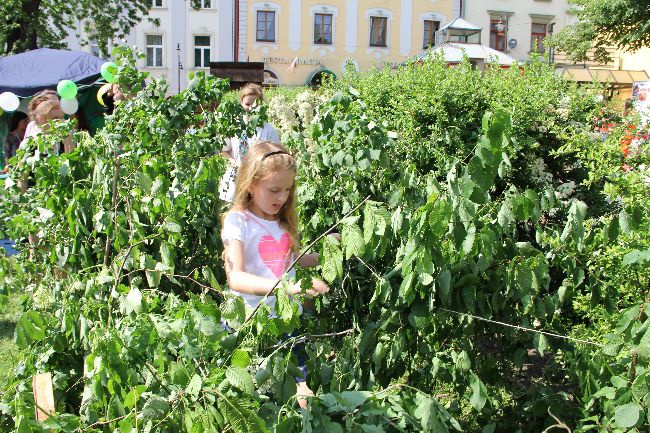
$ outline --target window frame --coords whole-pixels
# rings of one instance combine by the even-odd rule
[[[256,22],[255,31],[256,29],[255,40],[256,42],[267,43],[276,43],[277,36],[276,35],[276,11],[267,9],[261,9],[256,11]],[[270,14],[272,18],[271,20],[265,20],[264,23],[272,23],[273,27],[273,39],[259,39],[260,31],[260,14]],[[268,32],[267,30],[263,29],[264,32]]]
[[[369,36],[369,47],[376,48],[388,48],[388,16],[373,15],[369,15],[369,25],[370,29]],[[383,21],[384,25],[383,30],[383,45],[379,43],[373,43],[373,30],[376,28],[373,26],[373,22],[376,18],[379,22]]]
[[[151,8],[163,8],[164,6],[164,0],[152,0],[151,3]],[[155,4],[159,2],[161,4],[157,5],[159,4]]]
[[[202,69],[209,68],[211,59],[212,49],[212,35],[206,34],[193,34],[193,51],[194,55],[193,60],[193,67],[198,69]],[[208,45],[197,45],[197,37],[201,37],[208,38]],[[200,55],[201,65],[196,65],[197,55],[197,51],[200,51]],[[206,58],[205,57],[207,51],[208,61],[206,66],[205,62]]]
[[[314,45],[325,46],[329,46],[333,45],[333,32],[334,18],[334,14],[330,12],[315,12],[314,15],[314,39],[313,41]],[[326,34],[328,33],[323,30],[325,26],[324,19],[329,16],[329,42],[326,41],[322,42],[317,42],[317,36],[316,29],[317,21],[320,16],[321,18],[321,35],[325,39]]]
[[[146,33],[145,36],[145,67],[150,68],[164,68],[164,38],[163,34],[157,33]],[[148,38],[151,36],[155,36],[160,37],[160,45],[156,44],[149,44]],[[149,63],[149,51],[150,47],[152,49],[151,66]],[[159,63],[161,64],[157,64],[156,60],[160,60]],[[159,50],[159,55],[157,55],[157,50]]]
[[[423,21],[423,49],[427,49],[435,45],[435,33],[439,30],[441,25],[441,21],[437,20],[425,19]],[[433,28],[430,34],[429,41],[431,42],[427,44],[427,26],[428,22],[433,24]]]
[[[503,20],[491,18],[490,21],[489,43],[489,47],[498,51],[506,52],[507,48],[507,41],[508,23],[508,19],[504,22]],[[500,21],[504,26],[503,31],[499,32],[495,27]],[[499,48],[499,41],[501,38],[503,45],[502,49]],[[494,36],[494,47],[493,44],[493,34]]]
[[[530,48],[530,52],[545,53],[545,48],[543,42],[547,35],[548,37],[548,23],[534,22],[534,20],[531,24],[531,33]],[[534,26],[544,26],[544,33],[534,32]],[[539,42],[537,46],[535,46],[535,41],[538,40]]]

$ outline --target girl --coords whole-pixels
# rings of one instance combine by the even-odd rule
[[[273,126],[269,123],[265,123],[262,128],[258,128],[254,136],[249,139],[245,134],[241,137],[228,138],[222,150],[222,155],[226,157],[230,164],[221,181],[220,188],[220,199],[232,203],[235,192],[235,178],[243,157],[246,153],[251,145],[261,141],[280,142],[279,137]],[[262,88],[256,84],[249,83],[240,90],[240,103],[246,113],[250,112],[255,105],[263,101],[263,97]],[[245,113],[244,121],[248,121],[248,115]]]
[[[234,201],[230,210],[225,214],[222,231],[222,239],[225,245],[224,258],[229,287],[235,295],[242,297],[248,309],[254,309],[287,270],[299,248],[298,225],[295,207],[296,188],[295,184],[296,162],[292,155],[280,143],[262,142],[253,146],[244,157],[236,181]],[[313,279],[308,295],[316,296],[329,292],[329,287],[320,279]],[[298,395],[313,395],[306,383],[306,377],[296,378]],[[318,262],[318,254],[304,255],[299,262],[302,266],[315,266]],[[290,296],[301,293],[300,282],[295,282],[288,289]],[[276,296],[269,296],[264,300],[273,310],[276,300]],[[301,407],[306,407],[306,400],[298,398]],[[288,277],[295,278],[295,270],[289,270]]]
[[[16,111],[11,117],[9,125],[9,132],[4,139],[3,145],[5,165],[9,159],[16,155],[16,151],[25,134],[28,120],[26,114],[20,111]]]

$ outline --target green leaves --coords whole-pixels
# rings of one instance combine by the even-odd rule
[[[47,325],[40,313],[32,310],[23,314],[16,325],[16,343],[19,348],[25,348],[31,344],[45,338]]]
[[[486,404],[487,398],[487,390],[485,386],[478,376],[472,373],[470,377],[470,388],[471,392],[470,403],[474,409],[480,412]]]
[[[629,428],[633,427],[637,424],[643,413],[642,407],[637,403],[629,403],[624,405],[618,406],[615,411],[614,418],[614,422],[617,427],[624,428]]]
[[[343,272],[343,253],[339,245],[337,240],[330,237],[324,237],[323,247],[321,255],[321,263],[322,269],[321,273],[323,277],[327,282],[331,283],[338,277],[342,276]]]
[[[251,375],[243,368],[235,366],[231,366],[226,369],[226,377],[232,386],[239,389],[245,393],[251,395],[254,393],[255,389]]]

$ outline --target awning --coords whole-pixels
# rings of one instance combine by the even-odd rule
[[[595,81],[603,83],[609,82],[614,85],[630,85],[634,82],[639,81],[645,81],[649,79],[648,74],[644,71],[637,71],[619,70],[592,68],[573,67],[558,69],[558,73],[565,78],[578,82],[591,82]]]

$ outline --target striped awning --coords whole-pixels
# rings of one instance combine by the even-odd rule
[[[617,85],[630,85],[634,82],[639,81],[645,81],[649,79],[648,75],[644,70],[639,71],[604,69],[594,68],[572,67],[565,67],[557,71],[567,79],[579,82],[591,82],[595,81],[603,83],[608,82]]]

